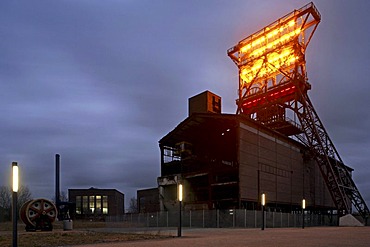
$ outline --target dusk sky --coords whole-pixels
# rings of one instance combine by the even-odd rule
[[[61,154],[61,189],[66,192],[70,188],[113,188],[125,193],[126,205],[130,198],[136,195],[136,190],[157,186],[156,178],[160,175],[160,153],[158,141],[187,117],[188,98],[206,90],[212,91],[222,97],[222,113],[235,113],[238,84],[238,69],[225,52],[244,38],[288,13],[305,5],[309,1],[293,0],[246,0],[234,1],[188,0],[184,1],[164,0],[128,0],[14,1],[2,0],[0,7],[0,185],[10,185],[11,161],[17,161],[20,167],[21,183],[29,187],[34,197],[54,198],[55,154]],[[353,179],[370,207],[370,80],[368,74],[370,70],[370,14],[370,1],[325,0],[314,2],[323,17],[308,47],[306,55],[308,77],[312,87],[309,95],[318,114],[344,162],[354,168]]]

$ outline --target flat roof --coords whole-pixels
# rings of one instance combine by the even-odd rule
[[[293,144],[301,148],[306,149],[307,147],[303,145],[303,144],[276,131],[266,127],[259,123],[245,116],[238,114],[226,114],[204,113],[194,113],[181,122],[171,131],[159,140],[159,145],[175,146],[177,142],[178,143],[184,141],[191,142],[197,138],[199,133],[203,131],[206,131],[212,128],[212,129],[221,133],[227,129],[227,128],[238,127],[240,122],[265,133],[269,135],[277,137]]]

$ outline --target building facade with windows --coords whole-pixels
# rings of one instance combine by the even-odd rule
[[[70,202],[74,203],[75,207],[72,213],[76,218],[83,219],[102,219],[106,216],[113,216],[120,215],[124,214],[124,194],[120,192],[115,189],[100,189],[92,187],[88,189],[70,189],[68,190]]]

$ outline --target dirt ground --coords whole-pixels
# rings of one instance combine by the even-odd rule
[[[17,241],[19,247],[42,247],[65,246],[69,246],[86,244],[119,242],[143,240],[167,238],[167,236],[149,232],[140,234],[138,231],[127,231],[128,228],[124,228],[126,232],[110,230],[108,232],[104,222],[74,222],[75,226],[73,230],[63,231],[63,226],[62,222],[55,222],[53,231],[43,231],[29,232],[25,231],[25,225],[21,223],[18,224]],[[8,247],[12,246],[13,240],[12,241],[13,234],[11,222],[2,222],[0,225],[0,247]],[[122,227],[116,229],[123,229]]]
[[[131,246],[140,247],[172,246],[181,247],[195,246],[200,247],[231,246],[235,247],[244,246],[263,247],[267,246],[282,247],[295,247],[299,246],[326,247],[349,247],[353,246],[358,247],[370,247],[370,227],[312,227],[303,229],[299,228],[278,228],[270,229],[268,228],[263,231],[260,229],[184,229],[181,239],[176,237],[177,233],[175,230],[170,233],[174,237],[162,239],[137,241],[132,241],[117,243],[98,244],[88,245],[80,245],[77,247],[127,247]],[[169,234],[167,231],[162,234]]]
[[[75,222],[73,231],[63,231],[61,225],[55,224],[55,230],[52,232],[37,232],[35,233],[25,232],[23,226],[19,225],[18,234],[20,247],[51,246],[97,247],[127,247],[131,246],[144,247],[168,246],[183,247],[194,246],[201,247],[232,246],[234,247],[243,246],[263,247],[261,246],[284,247],[302,246],[329,247],[349,247],[353,246],[360,247],[370,247],[370,227],[306,227],[305,229],[297,228],[267,228],[263,231],[260,229],[221,228],[215,229],[207,229],[183,228],[181,238],[177,238],[177,228],[136,228],[138,229],[124,227],[108,228],[104,223],[84,222]],[[0,224],[0,246],[11,246],[11,223],[6,224]]]

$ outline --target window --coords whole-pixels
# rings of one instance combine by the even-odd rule
[[[82,213],[84,214],[88,214],[89,210],[88,205],[88,196],[83,196],[82,198],[83,202],[82,205]]]
[[[89,196],[89,212],[90,214],[94,214],[95,210],[95,196]]]
[[[102,205],[103,203],[103,214],[108,214],[108,196],[102,196],[102,200],[103,198],[102,203],[103,201]]]
[[[96,214],[101,214],[102,212],[102,202],[101,197],[100,195],[96,195],[95,197],[96,201]]]
[[[76,196],[76,214],[82,214],[82,210],[81,206],[82,206],[81,196]]]

